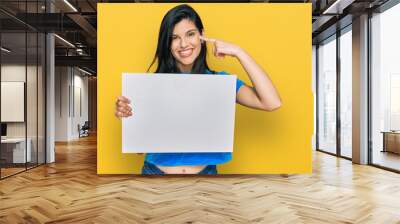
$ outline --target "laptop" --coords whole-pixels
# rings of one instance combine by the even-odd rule
[[[122,73],[122,94],[131,100],[133,111],[133,116],[122,119],[122,153],[138,153],[211,152],[232,152],[233,147],[236,94],[236,75],[177,74],[150,74]]]

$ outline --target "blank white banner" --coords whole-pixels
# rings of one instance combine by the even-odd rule
[[[163,74],[134,74],[122,73],[122,94],[130,99],[133,110],[133,116],[122,119],[122,153],[157,153],[180,152],[232,152],[234,136],[234,126],[236,95],[236,75],[230,75]]]

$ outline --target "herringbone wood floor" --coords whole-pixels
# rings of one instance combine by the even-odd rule
[[[0,223],[180,223],[374,223],[400,223],[400,175],[372,167],[355,165],[348,161],[318,152],[314,154],[314,171],[312,175],[231,175],[219,177],[143,177],[131,175],[107,176],[97,176],[96,171],[96,144],[94,136],[67,144],[57,144],[56,163],[40,167],[4,180],[0,181]]]

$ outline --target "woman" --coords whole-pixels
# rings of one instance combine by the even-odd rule
[[[243,49],[238,46],[218,39],[206,38],[204,35],[203,25],[199,16],[190,6],[183,4],[175,7],[168,11],[162,21],[159,33],[158,44],[155,57],[150,66],[151,67],[157,59],[158,64],[156,73],[175,73],[221,75],[229,75],[226,73],[213,71],[208,67],[206,59],[207,49],[206,42],[213,44],[213,51],[215,56],[222,59],[226,56],[231,56],[237,58],[247,73],[254,87],[247,86],[242,81],[238,79],[236,85],[237,94],[236,99],[237,103],[251,108],[268,111],[273,111],[281,106],[281,101],[277,91],[267,74],[263,70]],[[148,153],[145,158],[145,162],[142,170],[142,174],[217,174],[216,165],[231,161],[231,153]],[[123,96],[117,98],[115,115],[120,118],[132,116],[132,108],[130,104],[130,100]]]

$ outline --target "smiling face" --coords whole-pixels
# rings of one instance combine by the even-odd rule
[[[192,21],[187,19],[184,19],[175,25],[172,35],[171,50],[172,54],[176,60],[178,68],[183,72],[190,72],[193,66],[194,62],[199,55],[201,50],[200,32]]]

